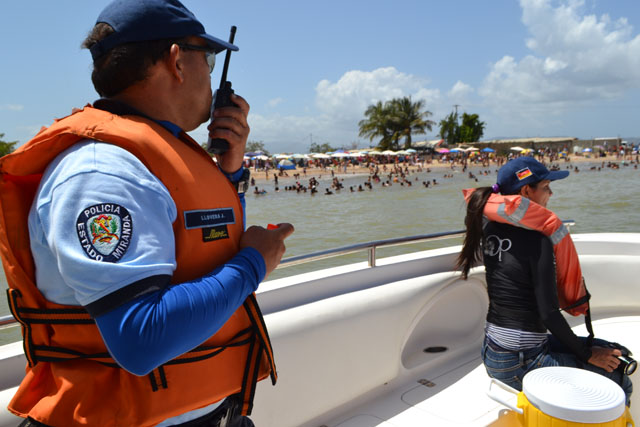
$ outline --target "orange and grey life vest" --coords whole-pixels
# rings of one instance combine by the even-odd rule
[[[42,423],[54,426],[88,425],[93,426],[152,426],[163,420],[213,403],[232,394],[240,393],[243,400],[242,413],[250,414],[257,381],[270,376],[275,385],[276,375],[271,345],[255,295],[251,295],[215,335],[198,347],[162,365],[146,376],[135,376],[120,368],[110,356],[94,322],[82,307],[59,305],[46,300],[37,288],[27,226],[28,214],[44,170],[57,155],[78,141],[88,138],[116,145],[130,151],[166,186],[179,211],[173,226],[177,266],[171,283],[179,283],[203,276],[235,255],[243,231],[241,206],[236,190],[203,149],[185,134],[179,140],[163,127],[152,121],[138,116],[120,116],[88,106],[57,122],[14,152],[0,159],[0,252],[9,285],[8,295],[12,313],[22,325],[25,352],[28,362],[25,377],[9,406],[10,411],[22,417],[29,416]],[[185,212],[232,207],[237,221],[227,227],[228,238],[205,241],[202,230],[185,228]]]
[[[551,211],[527,198],[517,195],[502,195],[494,193],[490,195],[483,212],[484,216],[489,220],[538,231],[547,236],[552,241],[556,263],[556,272],[559,304],[562,309],[575,316],[587,313],[588,307],[587,301],[589,296],[585,286],[576,249],[567,228],[559,218]],[[475,189],[465,189],[463,194],[467,202]]]

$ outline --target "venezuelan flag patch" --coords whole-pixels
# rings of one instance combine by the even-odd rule
[[[533,175],[529,168],[527,167],[516,172],[516,174],[518,178],[520,181],[529,177]]]

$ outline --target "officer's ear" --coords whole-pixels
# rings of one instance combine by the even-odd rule
[[[180,49],[178,45],[174,43],[170,48],[168,53],[165,58],[164,62],[168,69],[169,73],[181,82],[184,80],[184,50]]]

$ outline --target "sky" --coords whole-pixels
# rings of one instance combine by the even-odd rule
[[[483,140],[511,137],[640,137],[640,2],[636,0],[319,0],[238,0],[228,1],[182,0],[211,34],[227,40],[231,24],[238,26],[235,43],[241,50],[232,54],[228,75],[235,91],[251,103],[249,140],[262,142],[270,152],[308,152],[311,143],[363,148],[378,143],[358,136],[358,125],[368,105],[404,96],[424,101],[424,108],[432,113],[430,119],[439,122],[457,108],[458,113],[478,114],[486,125]],[[43,126],[98,98],[90,80],[91,62],[89,51],[79,48],[107,1],[0,0],[2,11],[0,15],[0,133],[5,141],[27,142]],[[438,139],[439,125],[424,135],[414,135],[414,141]],[[212,76],[213,87],[218,87],[223,60],[220,56]],[[206,141],[206,124],[190,133],[197,141]]]

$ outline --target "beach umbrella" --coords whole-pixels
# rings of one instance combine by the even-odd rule
[[[406,152],[410,153],[414,154],[412,153],[417,153],[417,150],[410,148],[404,151],[406,151]]]
[[[448,151],[450,152],[462,152],[463,150],[458,148],[454,148],[450,150]]]
[[[391,150],[386,150],[381,153],[383,155],[396,155],[396,152],[395,152]]]
[[[331,157],[338,158],[350,157],[350,154],[345,152],[333,152],[335,153],[331,154]]]
[[[269,158],[268,156],[264,155],[258,155],[254,157],[252,157],[252,159],[263,160],[268,160]]]
[[[524,148],[517,146],[513,147],[511,147],[510,150],[515,151],[516,151],[520,152],[524,150]]]
[[[581,151],[586,152],[590,152],[594,151],[592,149],[587,147],[588,148],[585,148]]]
[[[397,155],[409,155],[410,153],[406,150],[401,150],[396,152]]]
[[[382,153],[378,151],[374,150],[375,151],[370,151],[368,154],[372,156],[375,156],[382,155]]]
[[[483,152],[495,152],[495,150],[489,147],[487,147],[481,150]]]
[[[282,159],[287,159],[291,157],[291,155],[290,154],[280,153],[281,154],[277,154],[273,155],[274,158],[279,160]]]
[[[479,151],[479,149],[475,147],[470,147],[465,150],[466,151]]]
[[[451,151],[445,148],[437,148],[435,151],[442,154],[447,153],[448,153]]]
[[[280,169],[289,170],[296,169],[295,164],[289,160],[285,159],[280,161],[277,166],[279,170]]]
[[[331,156],[323,153],[315,153],[311,155],[312,158],[319,159],[327,159],[331,158]]]

